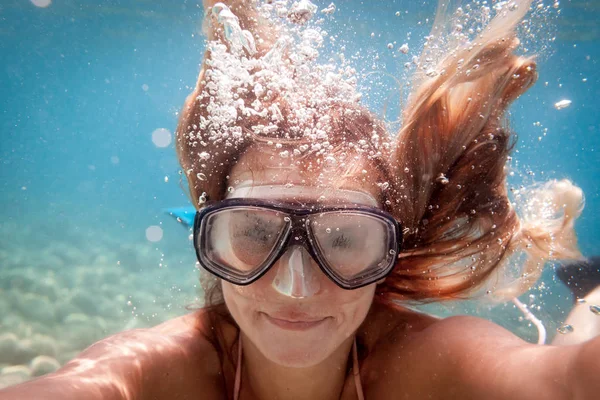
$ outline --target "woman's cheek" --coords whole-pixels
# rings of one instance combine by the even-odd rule
[[[227,306],[233,317],[237,320],[245,315],[250,311],[249,308],[256,304],[257,301],[261,301],[257,297],[257,293],[251,289],[251,286],[238,286],[227,282],[223,282],[223,295]]]
[[[344,334],[351,334],[359,327],[366,317],[371,306],[375,292],[375,285],[373,284],[353,291],[352,295],[342,300],[344,302],[339,305],[341,311],[340,315],[343,320],[341,324],[345,325],[345,328],[352,332],[344,332]]]

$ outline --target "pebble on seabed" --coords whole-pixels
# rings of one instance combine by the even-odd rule
[[[111,236],[102,232],[94,232],[94,240],[84,249],[78,247],[76,238],[82,233],[78,230],[65,229],[63,238],[49,238],[39,250],[40,257],[31,254],[27,244],[44,232],[34,231],[8,223],[0,225],[0,241],[13,249],[3,254],[7,260],[0,270],[0,388],[11,386],[52,371],[72,359],[85,348],[107,335],[126,329],[151,326],[160,321],[180,315],[184,310],[174,307],[167,311],[166,304],[189,304],[185,295],[180,299],[170,296],[164,301],[155,301],[155,295],[162,284],[158,274],[137,275],[138,267],[156,262],[152,247],[143,239],[137,244],[116,244]],[[132,293],[140,309],[130,316],[131,309],[123,310],[127,297],[122,293]],[[54,220],[47,229],[56,229]],[[195,272],[190,272],[189,277],[195,276]],[[140,290],[140,286],[144,287],[147,291]]]
[[[14,356],[17,350],[19,343],[18,337],[12,333],[6,333],[1,335],[0,336],[0,363],[11,363]]]
[[[55,371],[61,367],[60,363],[55,359],[51,357],[45,356],[38,356],[31,361],[30,364],[31,376],[41,376]]]
[[[31,378],[31,372],[27,366],[23,365],[18,365],[14,366],[3,367],[0,371],[0,389],[27,381]]]

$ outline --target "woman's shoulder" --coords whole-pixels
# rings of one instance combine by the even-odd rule
[[[369,354],[376,350],[381,346],[388,346],[397,343],[418,332],[420,332],[441,321],[440,318],[424,313],[396,304],[384,302],[375,302],[372,306],[358,333],[359,338]]]
[[[515,345],[525,344],[523,340],[504,328],[490,321],[481,318],[465,315],[442,318],[399,305],[380,303],[374,305],[359,333],[359,337],[365,338],[363,342],[369,354],[376,352],[380,346],[388,350],[394,347],[405,349],[410,344],[412,349],[423,347],[429,349],[440,347],[446,348],[450,343],[454,346],[469,346],[479,342],[492,341]]]
[[[470,316],[455,316],[442,319],[402,308],[388,310],[390,328],[385,337],[380,337],[377,345],[370,351],[361,368],[361,375],[365,388],[367,398],[390,398],[391,393],[398,398],[400,393],[407,398],[480,398],[486,390],[485,383],[495,379],[498,389],[508,390],[512,387],[513,373],[517,373],[518,369],[510,370],[505,367],[510,364],[517,367],[529,353],[546,357],[543,353],[545,349],[527,343],[509,331],[498,325],[484,319]]]

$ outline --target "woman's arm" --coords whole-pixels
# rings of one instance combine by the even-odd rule
[[[526,399],[564,400],[571,399],[580,400],[595,399],[600,391],[600,337],[578,345],[561,347],[532,345],[522,340],[500,326],[482,319],[471,317],[453,317],[442,321],[430,331],[432,342],[438,343],[430,350],[442,355],[448,367],[444,374],[448,377],[447,384],[460,386],[460,399]]]
[[[207,398],[214,399],[224,398],[220,364],[220,360],[214,348],[195,327],[195,314],[168,321],[152,329],[143,329],[123,332],[105,339],[91,346],[62,368],[54,373],[0,391],[0,400],[18,400],[25,399],[48,400],[126,400]]]
[[[472,400],[580,400],[597,399],[600,392],[600,336],[581,345],[559,347],[527,343],[509,331],[489,321],[475,317],[459,316],[444,319],[429,325],[425,330],[398,332],[391,347],[372,351],[372,357],[378,357],[366,363],[362,376],[367,398],[386,399],[408,398],[438,400],[455,399]]]
[[[134,342],[145,343],[136,330],[116,335],[95,343],[62,368],[55,372],[33,380],[0,391],[0,400],[34,399],[47,400],[70,399],[111,400],[137,399],[142,386],[145,364],[142,356],[135,353],[131,347]]]
[[[600,335],[580,345],[570,346],[566,348],[573,348],[577,354],[571,370],[569,380],[573,395],[572,398],[578,400],[597,399],[600,393]]]

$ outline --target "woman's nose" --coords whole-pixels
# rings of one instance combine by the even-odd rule
[[[272,283],[272,287],[281,294],[293,298],[306,298],[317,294],[321,288],[320,277],[314,261],[304,247],[297,245],[293,245],[281,256],[276,265],[277,271]]]

